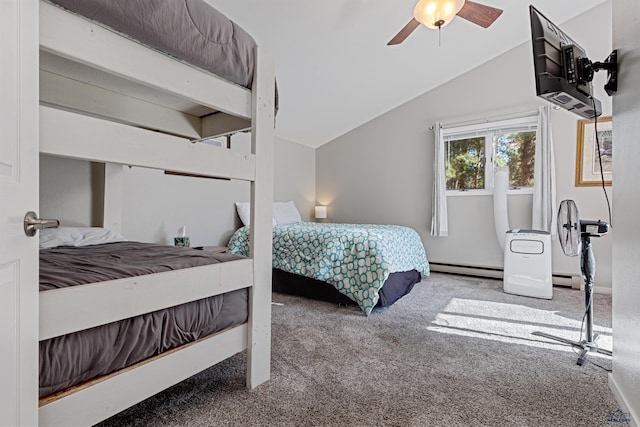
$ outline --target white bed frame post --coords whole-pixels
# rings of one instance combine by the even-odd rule
[[[105,163],[104,168],[103,213],[102,226],[113,231],[122,234],[123,203],[123,192],[124,166],[119,164],[109,163]]]
[[[254,263],[254,284],[250,289],[249,332],[247,354],[247,387],[251,389],[270,379],[271,353],[271,308],[272,276],[272,221],[273,183],[275,99],[275,81],[273,60],[262,53],[260,49],[256,48],[254,78],[252,92],[252,116],[251,149],[256,158],[255,179],[251,185],[251,208],[250,255]]]

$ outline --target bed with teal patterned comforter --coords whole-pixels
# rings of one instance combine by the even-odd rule
[[[337,290],[357,303],[367,316],[379,300],[379,292],[390,273],[416,270],[425,275],[429,275],[429,267],[424,247],[420,238],[416,231],[409,227],[393,225],[366,225],[319,223],[302,222],[290,224],[275,225],[273,231],[273,267],[288,272],[323,281],[333,285]],[[245,226],[235,232],[228,245],[230,253],[248,256],[249,248],[249,227]]]

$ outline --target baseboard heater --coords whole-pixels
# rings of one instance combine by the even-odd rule
[[[446,263],[433,262],[429,262],[431,271],[487,278],[503,279],[503,269],[498,267],[476,266],[470,266]],[[575,289],[580,289],[581,285],[581,277],[578,275],[567,273],[554,273],[552,276],[552,283],[557,286],[568,287]]]

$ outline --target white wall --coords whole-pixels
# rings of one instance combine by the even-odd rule
[[[640,215],[640,200],[638,187],[640,180],[640,169],[638,165],[640,158],[640,46],[640,3],[636,0],[615,0],[613,7],[613,45],[620,53],[620,76],[618,92],[613,100],[614,157],[615,161],[614,190],[613,194],[616,206],[614,213],[613,250],[613,372],[610,377],[610,383],[625,411],[629,411],[636,425],[640,425],[640,250],[640,228],[638,222]]]
[[[124,177],[122,234],[132,240],[169,244],[173,244],[173,237],[178,235],[178,229],[184,225],[192,246],[209,245],[225,245],[235,228],[235,201],[244,201],[249,199],[249,184],[243,181],[233,180],[229,181],[169,175],[165,175],[161,170],[124,167]]]
[[[315,165],[315,150],[299,144],[279,139],[275,146],[274,177],[274,200],[279,201],[293,200],[301,215],[303,221],[314,221],[314,213],[316,184],[315,179],[316,172]]]
[[[508,114],[534,111],[544,102],[535,96],[531,44],[527,42],[459,77],[402,105],[317,149],[316,160],[318,202],[329,205],[330,221],[365,223],[394,223],[413,227],[422,236],[430,261],[457,264],[502,267],[503,259],[495,234],[491,196],[453,197],[448,198],[449,220],[449,236],[438,238],[429,237],[431,216],[432,174],[434,138],[429,126],[438,121],[448,123],[504,116]],[[563,110],[551,113],[555,141],[558,202],[568,197],[575,200],[583,218],[608,220],[604,196],[599,188],[575,188],[574,183],[578,116]],[[611,51],[610,3],[605,3],[570,22],[562,24],[562,28],[585,48],[593,60],[603,60]],[[595,286],[609,288],[611,281],[610,236],[594,240],[598,269]],[[531,196],[509,196],[510,224],[512,228],[529,228],[531,224]],[[579,259],[564,256],[556,243],[553,258],[554,272],[579,274]],[[605,76],[596,75],[596,96],[602,100],[605,116],[611,113],[611,101],[601,89]]]
[[[50,156],[40,155],[40,217],[60,219],[63,226],[78,226],[97,225],[94,221],[95,203],[96,197],[91,190],[93,184],[92,167],[90,162]]]
[[[235,211],[235,201],[249,201],[249,183],[236,180],[220,180],[167,175],[162,171],[124,166],[124,177],[122,234],[132,240],[170,244],[179,227],[185,225],[192,245],[225,245],[233,232],[240,224]],[[101,183],[89,162],[41,155],[41,216],[61,219],[63,225],[100,225]],[[283,201],[293,200],[300,211],[303,220],[309,221],[315,198],[315,150],[283,140],[275,140],[274,200]],[[231,140],[233,149],[248,152],[250,145],[250,133],[236,134]]]

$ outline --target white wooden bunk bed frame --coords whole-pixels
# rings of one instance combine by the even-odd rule
[[[40,400],[39,425],[89,425],[97,423],[158,392],[243,350],[247,350],[247,386],[251,389],[270,379],[271,306],[271,271],[274,117],[274,68],[272,60],[257,49],[253,87],[249,90],[176,60],[50,4],[40,0],[40,153],[119,165],[130,165],[203,175],[251,181],[251,255],[248,259],[75,287],[40,292],[39,341],[160,309],[242,288],[249,288],[249,318],[247,323],[160,355],[113,374],[76,387],[70,391]],[[191,143],[193,139],[251,129],[251,153],[243,153],[205,144]],[[220,111],[203,118],[189,112],[203,109]]]

